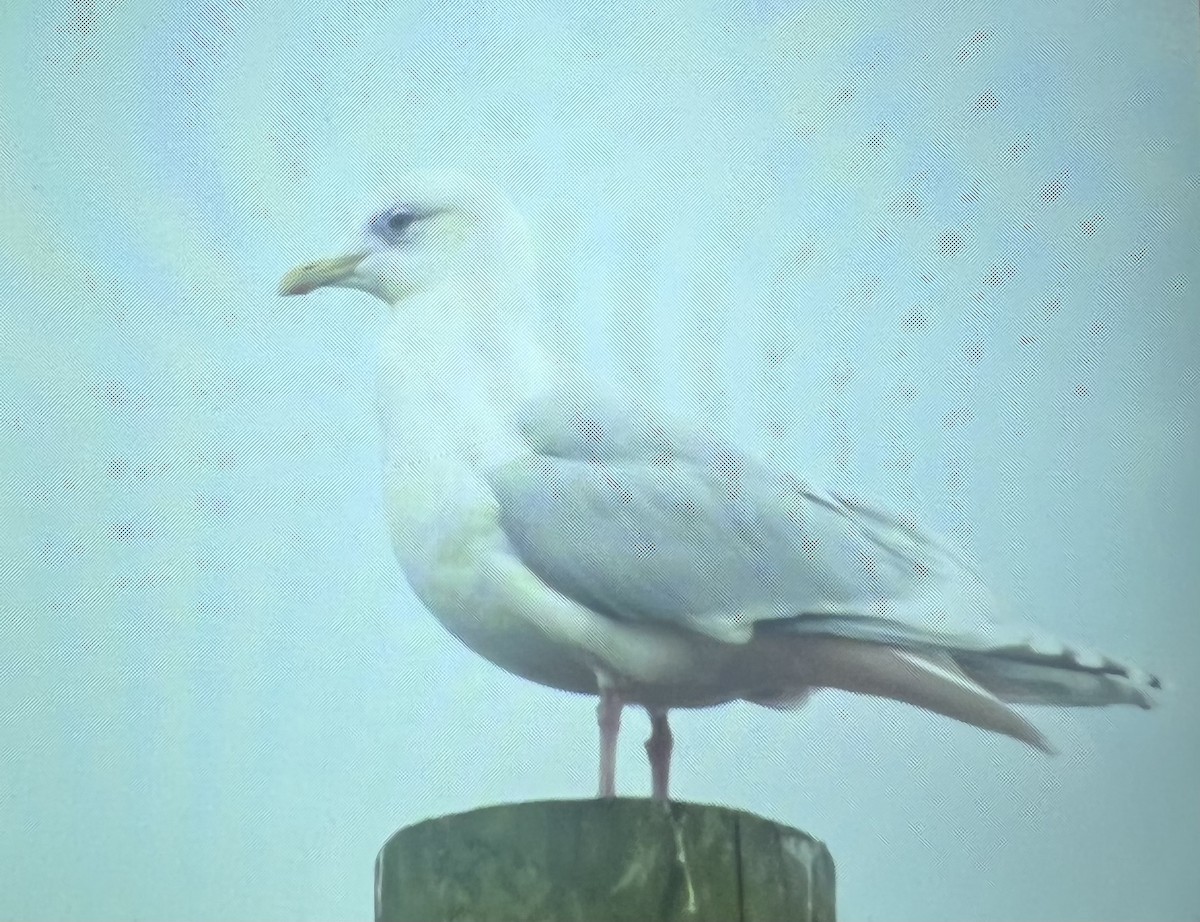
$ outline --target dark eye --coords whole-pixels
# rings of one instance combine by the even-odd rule
[[[416,215],[410,212],[396,212],[388,218],[386,223],[388,228],[393,232],[397,233],[401,232],[411,225],[416,219]]]
[[[437,210],[421,209],[409,203],[403,203],[376,214],[371,220],[368,226],[369,232],[381,239],[390,246],[396,246],[408,243],[410,235],[409,228],[436,213]]]

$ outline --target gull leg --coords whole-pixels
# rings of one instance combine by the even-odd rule
[[[602,685],[597,713],[601,741],[600,754],[599,789],[598,796],[602,798],[615,798],[615,773],[616,749],[623,703],[615,689]]]
[[[651,765],[652,779],[652,799],[663,801],[669,800],[669,781],[670,763],[673,747],[673,737],[669,726],[667,711],[651,711],[650,715],[651,723],[651,736],[646,740],[645,747]]]

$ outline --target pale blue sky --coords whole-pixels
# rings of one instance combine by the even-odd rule
[[[395,828],[431,815],[519,799],[590,796],[597,762],[593,704],[511,678],[458,646],[413,599],[389,553],[381,509],[372,389],[380,306],[351,292],[283,302],[273,295],[279,274],[299,260],[331,252],[374,203],[372,190],[409,166],[468,166],[506,185],[529,215],[544,261],[547,326],[557,344],[604,374],[641,375],[668,400],[707,412],[740,438],[804,469],[888,498],[965,545],[1017,617],[1153,667],[1175,686],[1157,712],[1030,713],[1064,752],[1052,761],[1010,742],[894,705],[828,694],[793,715],[740,706],[676,715],[676,796],[747,808],[824,838],[838,863],[841,917],[850,920],[1192,920],[1200,909],[1200,695],[1196,694],[1200,537],[1195,458],[1200,447],[1200,183],[1200,27],[1190,2],[829,3],[577,4],[335,0],[101,4],[8,2],[0,13],[0,468],[1,638],[9,665],[0,671],[0,919],[369,919],[373,855]],[[648,794],[643,717],[627,720],[617,781],[624,794]]]

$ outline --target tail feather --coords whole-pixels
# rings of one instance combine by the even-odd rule
[[[952,658],[943,653],[918,652],[884,645],[832,637],[810,637],[795,645],[796,668],[806,683],[816,687],[837,688],[852,692],[902,701],[987,730],[1012,737],[1049,754],[1056,752],[1040,731],[1003,701],[965,673]]]
[[[1041,660],[1028,656],[1015,656],[1000,652],[954,652],[953,658],[967,675],[1004,701],[1024,704],[1066,706],[1101,706],[1127,703],[1148,710],[1156,704],[1151,692],[1162,689],[1159,678],[1109,660],[1107,668],[1086,666],[1060,657],[1051,657]]]
[[[961,631],[946,630],[898,620],[859,615],[799,616],[758,625],[760,631],[807,638],[832,637],[889,647],[927,656],[951,658],[962,672],[1003,702],[1063,706],[1099,706],[1126,704],[1148,709],[1155,705],[1153,694],[1163,687],[1158,677],[1132,665],[1089,650],[1028,631],[998,625]]]
[[[875,599],[849,600],[842,611],[827,608],[754,623],[755,635],[796,653],[800,678],[806,685],[832,687],[901,700],[956,719],[1017,738],[1037,748],[1051,751],[1044,737],[1008,705],[1015,704],[1070,706],[1132,705],[1149,709],[1161,684],[1157,677],[1117,660],[1022,628],[996,623],[997,604],[977,571],[935,537],[895,514],[864,501],[836,494],[815,499],[851,518],[863,536],[904,565],[897,571],[920,575],[906,581],[897,577],[885,592],[887,602],[874,611]]]
[[[1124,703],[1147,709],[1154,705],[1153,693],[1162,689],[1160,679],[1133,666],[1028,629],[995,623],[999,608],[977,570],[934,535],[890,511],[861,500],[834,493],[831,501],[840,505],[869,539],[927,576],[922,582],[893,588],[900,590],[889,599],[890,617],[856,611],[805,613],[758,627],[767,631],[780,630],[793,635],[840,637],[888,645],[920,654],[950,656],[962,671],[1001,700],[1014,703],[1068,706],[1101,706]]]

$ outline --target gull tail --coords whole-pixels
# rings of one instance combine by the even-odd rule
[[[1007,735],[1048,754],[1054,754],[1055,750],[1039,730],[1004,701],[963,671],[951,656],[944,653],[909,650],[886,645],[826,636],[812,636],[795,645],[795,666],[805,682],[817,687],[833,688],[900,701],[1000,734]]]
[[[806,613],[755,623],[756,636],[781,644],[799,660],[797,679],[805,683],[894,698],[1023,741],[1043,751],[1052,751],[1044,737],[1009,705],[1094,706],[1125,704],[1149,709],[1162,685],[1157,677],[1113,658],[1022,628],[997,624],[991,618],[996,603],[973,568],[930,534],[884,510],[852,498],[835,495],[826,502],[852,520],[862,536],[899,563],[898,573],[921,574],[921,580],[896,579],[896,593],[890,598],[892,615],[864,614],[860,608]],[[961,613],[956,623],[945,616],[948,612]]]
[[[1043,735],[1008,705],[1097,706],[1124,704],[1146,709],[1155,706],[1154,693],[1163,688],[1159,678],[1128,664],[1045,637],[1034,637],[995,625],[987,632],[950,633],[881,618],[825,615],[803,616],[771,623],[768,633],[786,635],[798,658],[797,669],[813,685],[896,699],[1021,741],[1049,753],[1054,751]]]
[[[955,661],[971,678],[1005,701],[1024,704],[1063,706],[1099,706],[1126,704],[1149,710],[1156,704],[1154,693],[1163,689],[1160,679],[1135,667],[1095,654],[1081,653],[1061,644],[1057,650],[1036,649],[1027,644],[981,651],[957,651],[952,654]]]

